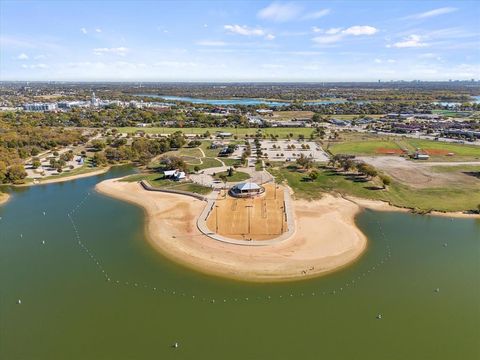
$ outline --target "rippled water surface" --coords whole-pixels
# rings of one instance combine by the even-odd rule
[[[266,285],[236,282],[205,276],[175,264],[160,255],[144,240],[142,209],[95,193],[92,187],[102,179],[124,175],[130,169],[115,169],[107,174],[68,182],[12,190],[12,200],[0,209],[0,359],[360,359],[480,359],[480,223],[474,220],[427,217],[401,213],[363,212],[356,221],[369,238],[369,249],[358,262],[332,275],[302,282]],[[179,343],[177,350],[170,346],[175,342]]]

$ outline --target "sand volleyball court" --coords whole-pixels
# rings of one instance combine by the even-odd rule
[[[207,219],[207,225],[210,230],[220,235],[239,240],[267,240],[275,238],[288,230],[285,211],[284,189],[278,185],[270,184],[266,184],[264,193],[259,196],[248,198],[235,198],[224,192],[219,195]]]

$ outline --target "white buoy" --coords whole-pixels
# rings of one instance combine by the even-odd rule
[[[44,217],[46,214],[46,212],[44,210],[43,213]]]
[[[178,348],[179,346],[178,342],[176,342],[171,346],[174,348]]]
[[[378,319],[382,319],[382,315],[380,314],[378,314],[376,318]]]
[[[17,304],[21,304],[22,303],[20,299],[18,299],[17,302]]]
[[[23,234],[20,234],[20,237],[23,238]]]
[[[42,244],[45,244],[45,241],[43,239]]]
[[[435,291],[437,293],[441,290],[438,288],[436,288]]]

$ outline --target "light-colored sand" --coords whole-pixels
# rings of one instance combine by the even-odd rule
[[[10,195],[6,193],[0,192],[0,205],[2,205],[6,203],[7,202],[8,202]]]
[[[219,234],[230,238],[242,240],[250,239],[257,240],[267,240],[276,238],[287,230],[287,225],[284,207],[284,190],[282,186],[271,184],[265,184],[265,193],[260,196],[252,198],[236,198],[222,192],[219,196],[206,222],[209,229]]]
[[[24,184],[18,185],[21,186],[28,186],[46,184],[63,182],[77,179],[82,178],[98,175],[105,173],[111,168],[109,167],[104,167],[97,170],[94,170],[90,172],[74,175],[70,176],[66,176],[55,178],[50,178],[45,180],[39,179],[35,182]]]
[[[204,207],[204,202],[186,196],[146,191],[137,183],[120,182],[112,179],[97,184],[96,188],[100,193],[130,202],[144,208],[146,215],[146,233],[151,244],[163,254],[180,263],[203,272],[236,279],[252,281],[276,281],[297,280],[316,276],[330,272],[345,266],[359,257],[366,248],[367,239],[354,223],[354,217],[360,210],[359,206],[347,200],[327,195],[322,199],[314,202],[300,201],[293,201],[297,230],[293,237],[279,244],[256,247],[245,246],[223,243],[212,239],[200,233],[196,226],[196,220]]]

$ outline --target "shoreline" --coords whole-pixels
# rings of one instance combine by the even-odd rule
[[[449,212],[433,211],[426,213],[415,213],[412,208],[400,207],[391,204],[386,201],[366,199],[346,195],[348,196],[343,196],[343,198],[354,203],[363,208],[379,211],[392,212],[404,212],[413,214],[417,215],[430,216],[435,216],[457,218],[480,219],[480,214],[474,214],[459,212]]]
[[[42,185],[47,184],[64,182],[78,179],[97,175],[103,174],[109,171],[111,167],[112,166],[107,166],[88,172],[79,174],[55,178],[50,178],[45,180],[41,180],[35,183],[33,181],[29,183],[15,185],[14,183],[12,186],[22,187],[31,186]]]
[[[264,282],[298,281],[327,274],[345,267],[356,261],[363,253],[367,246],[367,238],[355,224],[355,217],[361,210],[360,206],[342,198],[329,195],[317,201],[294,200],[292,204],[294,211],[297,231],[292,237],[280,243],[259,247],[230,244],[211,239],[200,232],[195,224],[205,206],[205,202],[180,195],[146,191],[137,183],[118,182],[116,178],[97,183],[95,190],[104,195],[128,202],[142,208],[145,215],[145,231],[147,239],[154,248],[168,258],[185,266],[207,274],[243,281]]]
[[[0,192],[0,206],[6,204],[9,200],[11,196],[10,195],[6,193]]]

